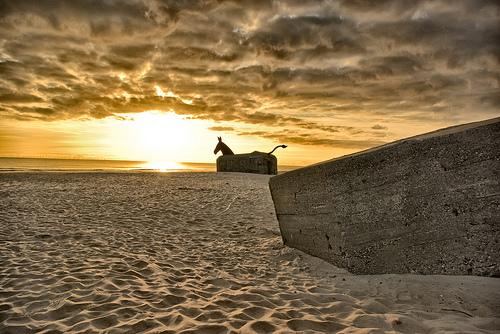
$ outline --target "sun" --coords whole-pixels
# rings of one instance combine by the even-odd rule
[[[138,152],[142,159],[151,162],[156,162],[172,161],[177,157],[181,156],[185,148],[191,145],[194,137],[191,123],[183,117],[172,112],[150,111],[133,114],[119,114],[127,120],[122,123],[125,137],[124,141],[126,144],[124,148],[130,152]]]
[[[187,141],[188,139],[185,123],[182,117],[174,113],[164,113],[152,111],[133,115],[135,138],[142,147],[148,148],[149,151],[158,151],[165,150],[165,147],[174,148],[178,145]]]

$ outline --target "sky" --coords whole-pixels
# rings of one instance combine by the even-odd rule
[[[276,153],[281,164],[304,165],[366,149],[399,139],[448,126],[500,116],[500,6],[498,1],[474,0],[444,0],[426,1],[404,0],[275,1],[247,0],[240,1],[218,0],[67,0],[0,0],[0,156],[119,159],[128,160],[214,162],[213,150],[219,135],[237,153],[269,151],[278,144],[288,144],[288,148]]]

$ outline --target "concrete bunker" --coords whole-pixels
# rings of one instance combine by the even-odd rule
[[[500,117],[490,120],[457,126],[402,140],[376,148],[288,172],[271,178],[269,184],[284,243],[358,274],[404,273],[500,276]]]

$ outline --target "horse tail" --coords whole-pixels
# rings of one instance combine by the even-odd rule
[[[285,148],[288,146],[286,145],[280,145],[276,146],[273,150],[266,154],[271,155],[276,149],[282,147],[280,148]]]

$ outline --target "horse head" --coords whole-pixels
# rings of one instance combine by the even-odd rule
[[[222,149],[222,145],[223,143],[221,137],[216,137],[218,138],[218,142],[214,150],[214,154],[216,154]]]
[[[224,143],[222,141],[221,137],[217,137],[218,139],[218,143],[214,150],[214,154],[217,154],[217,152],[221,151],[223,155],[232,155],[234,154],[232,150]]]

